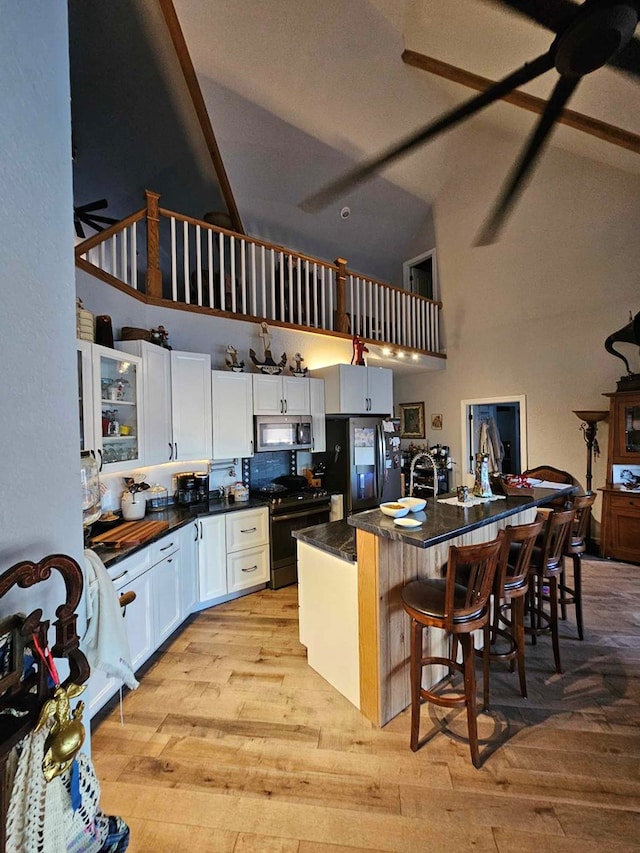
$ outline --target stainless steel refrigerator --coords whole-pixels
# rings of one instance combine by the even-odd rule
[[[343,493],[345,515],[376,507],[382,502],[395,500],[401,496],[401,477],[400,422],[397,418],[352,417],[348,418],[326,418],[326,454],[314,454],[314,461],[322,461],[325,465],[323,486],[331,492]]]

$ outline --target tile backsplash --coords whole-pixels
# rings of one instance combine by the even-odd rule
[[[277,477],[296,473],[296,452],[286,451],[261,452],[254,455],[249,461],[249,469],[250,485],[252,489],[258,489],[270,483]]]

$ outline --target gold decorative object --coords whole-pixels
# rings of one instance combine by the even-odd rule
[[[48,782],[68,769],[85,740],[85,731],[82,721],[84,702],[80,701],[72,713],[69,702],[85,690],[86,685],[78,685],[71,683],[66,688],[59,684],[55,689],[53,698],[46,701],[42,708],[35,731],[39,731],[53,715],[54,721],[45,742],[42,766],[44,777]]]

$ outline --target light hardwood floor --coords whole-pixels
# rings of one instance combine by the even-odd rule
[[[428,732],[429,720],[448,720],[449,734],[438,732],[415,754],[409,750],[409,713],[404,712],[378,731],[353,706],[306,665],[305,650],[297,640],[297,587],[258,593],[198,614],[166,647],[144,674],[139,689],[124,697],[124,726],[117,707],[105,715],[92,734],[93,757],[102,788],[102,808],[123,817],[131,827],[130,853],[259,853],[354,853],[358,851],[490,851],[502,853],[617,853],[640,850],[640,566],[594,560],[584,564],[585,642],[577,641],[572,609],[560,632],[565,675],[555,675],[549,637],[527,648],[528,701],[519,697],[517,676],[502,666],[492,666],[492,715],[482,715],[481,735],[498,743],[480,770],[472,768],[465,736],[464,714],[423,706],[423,732]]]

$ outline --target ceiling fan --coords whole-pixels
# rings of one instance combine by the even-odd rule
[[[475,245],[487,245],[495,242],[509,213],[522,190],[547,142],[554,126],[582,77],[608,64],[635,77],[640,77],[640,40],[633,37],[640,17],[640,0],[586,0],[580,6],[569,0],[493,0],[520,13],[557,34],[548,51],[449,112],[418,130],[381,153],[365,161],[301,203],[301,209],[311,212],[320,210],[349,190],[369,179],[383,167],[439,134],[461,122],[512,91],[555,67],[560,76],[544,109],[521,155],[512,168],[497,202],[481,230]]]
[[[100,199],[81,206],[74,206],[74,226],[77,237],[84,240],[86,236],[83,226],[84,225],[92,229],[97,232],[103,231],[109,225],[115,224],[118,220],[111,217],[97,215],[95,211],[105,209],[108,205],[107,199]]]

